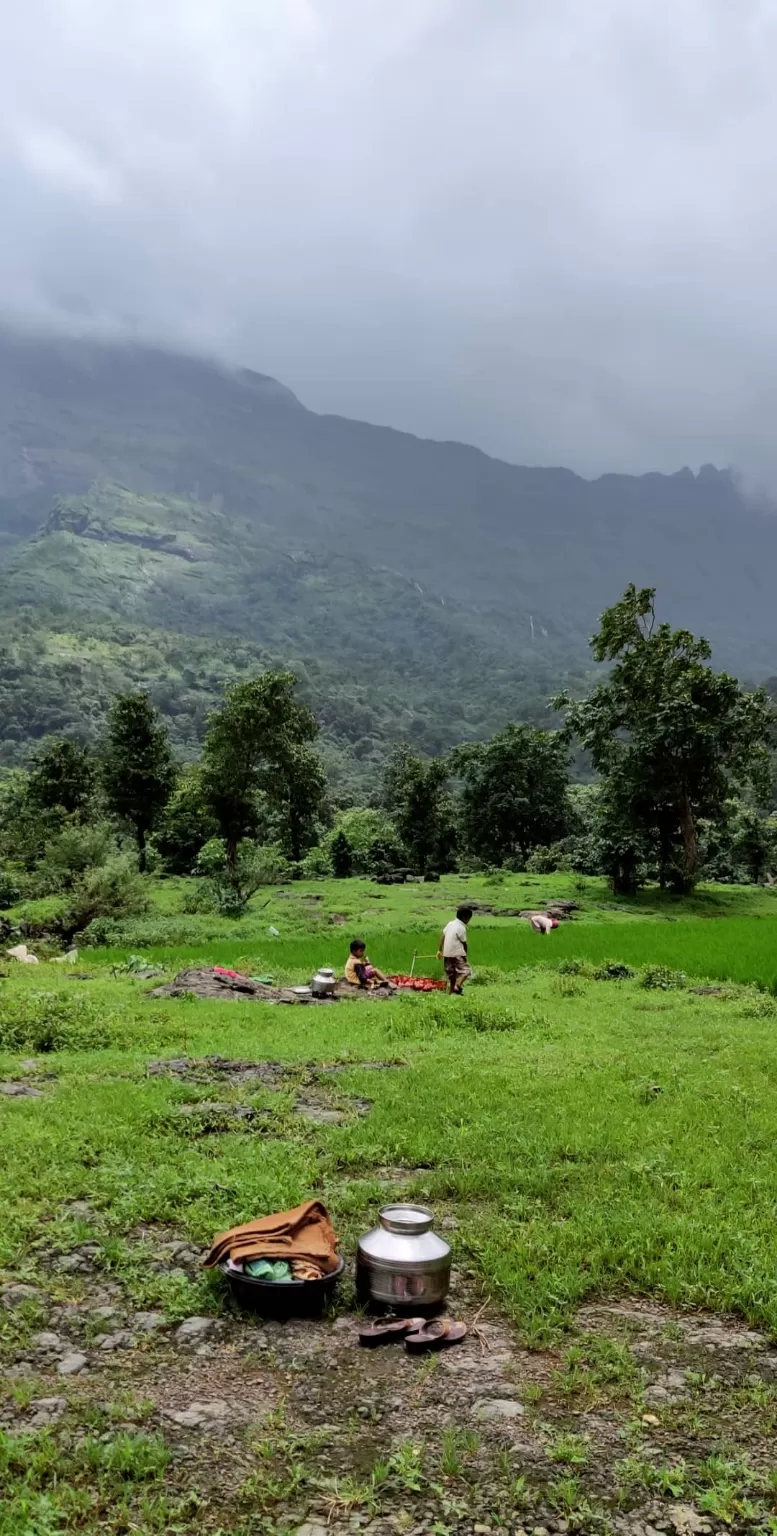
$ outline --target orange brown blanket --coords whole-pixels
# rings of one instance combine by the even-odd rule
[[[257,1259],[284,1259],[293,1265],[294,1278],[313,1278],[334,1272],[339,1262],[336,1250],[337,1238],[325,1208],[320,1201],[309,1201],[289,1211],[269,1215],[236,1227],[217,1236],[204,1263],[206,1268],[214,1267],[229,1258],[236,1264]]]

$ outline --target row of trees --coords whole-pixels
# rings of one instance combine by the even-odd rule
[[[556,732],[512,725],[488,743],[462,745],[445,760],[423,760],[405,749],[396,755],[386,775],[384,795],[404,844],[419,867],[451,868],[457,851],[484,863],[524,867],[527,861],[608,874],[617,893],[632,893],[650,877],[683,894],[692,891],[705,865],[712,875],[761,877],[775,854],[775,831],[765,814],[772,804],[775,711],[764,690],[745,692],[734,678],[711,668],[709,644],[686,631],[655,622],[654,589],[629,587],[620,602],[605,612],[591,644],[596,662],[609,664],[606,678],[579,702],[562,693],[552,703],[565,719]],[[571,792],[567,771],[571,744],[583,745],[598,779],[588,794]]]
[[[12,773],[0,786],[0,853],[6,863],[36,881],[36,892],[72,887],[89,869],[122,856],[117,838],[132,836],[141,873],[151,852],[169,873],[200,872],[206,897],[225,910],[239,910],[259,883],[290,866],[311,873],[388,872],[406,865],[422,873],[470,865],[573,869],[607,873],[619,892],[632,892],[649,877],[680,891],[691,891],[704,867],[717,875],[762,874],[771,861],[773,832],[763,814],[771,799],[773,710],[763,691],[744,692],[733,678],[712,670],[707,642],[655,621],[653,592],[631,588],[604,616],[591,644],[596,660],[608,666],[605,678],[580,702],[561,694],[553,703],[560,714],[558,730],[513,724],[487,742],[462,745],[444,758],[424,758],[406,746],[395,752],[368,808],[332,807],[315,742],[318,728],[313,713],[297,699],[294,675],[272,670],[228,688],[223,705],[208,717],[200,761],[184,769],[176,762],[166,730],[145,693],[128,694],[115,699],[104,740],[95,752],[67,739],[47,741],[39,751],[28,774]],[[572,743],[583,744],[598,779],[589,787],[569,785],[569,763]]]

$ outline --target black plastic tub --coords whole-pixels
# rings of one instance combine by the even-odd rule
[[[277,1319],[320,1316],[325,1304],[331,1297],[345,1267],[344,1260],[340,1257],[337,1270],[317,1280],[274,1283],[230,1270],[225,1262],[220,1266],[233,1298],[241,1308],[268,1318]]]

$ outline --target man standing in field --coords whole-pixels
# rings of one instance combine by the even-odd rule
[[[468,963],[468,943],[467,926],[473,915],[471,908],[462,906],[458,908],[455,919],[449,922],[443,930],[437,956],[438,960],[442,958],[449,985],[450,994],[462,996],[464,979],[471,973]]]

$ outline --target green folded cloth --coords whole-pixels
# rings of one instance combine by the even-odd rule
[[[291,1268],[287,1261],[277,1260],[256,1259],[246,1262],[244,1266],[244,1271],[247,1275],[272,1283],[291,1283],[293,1279]]]
[[[259,976],[251,976],[249,979],[254,983],[258,984],[271,985],[273,984],[273,980],[272,976],[266,975]]]

